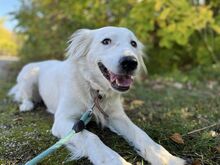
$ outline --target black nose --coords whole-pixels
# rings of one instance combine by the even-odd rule
[[[130,72],[134,71],[137,67],[138,63],[136,58],[132,56],[125,56],[121,58],[119,62],[120,64],[120,68],[121,66],[122,71],[129,72]]]

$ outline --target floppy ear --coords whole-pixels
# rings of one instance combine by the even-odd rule
[[[67,49],[67,55],[65,55],[69,58],[77,59],[81,57],[86,55],[88,53],[92,39],[91,32],[91,30],[87,29],[82,29],[78,30],[71,36],[69,42],[68,40],[69,45]]]
[[[144,62],[144,58],[143,60],[144,56],[147,58],[147,57],[144,52],[145,48],[143,44],[139,41],[138,42],[140,46],[138,54],[138,57],[142,68],[145,73],[148,74],[148,71],[146,66]]]

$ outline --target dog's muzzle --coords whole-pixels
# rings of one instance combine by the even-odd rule
[[[105,66],[102,62],[99,62],[98,65],[100,70],[105,78],[108,80],[112,87],[113,88],[118,91],[123,92],[128,90],[133,82],[133,78],[134,79],[132,75],[127,73],[125,74],[118,74],[114,73],[109,70]],[[124,68],[126,68],[125,64],[123,64],[124,66]]]

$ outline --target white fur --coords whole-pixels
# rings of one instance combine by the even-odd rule
[[[138,153],[146,160],[150,162],[154,165],[183,165],[185,161],[172,155],[160,145],[156,143],[143,131],[134,124],[126,115],[123,109],[120,99],[120,92],[113,89],[108,81],[102,74],[97,64],[100,60],[110,70],[116,73],[118,72],[118,63],[120,58],[127,55],[137,57],[139,65],[143,62],[141,54],[143,47],[132,32],[125,28],[113,27],[105,27],[100,29],[92,30],[85,29],[77,31],[71,38],[67,53],[67,59],[63,61],[59,61],[53,60],[35,63],[31,63],[25,66],[19,74],[17,79],[17,83],[8,94],[13,95],[16,102],[21,102],[20,111],[28,111],[34,108],[33,102],[43,100],[47,107],[49,112],[54,114],[55,119],[52,129],[53,135],[60,138],[64,137],[72,128],[74,123],[92,104],[93,99],[89,90],[99,90],[104,97],[101,106],[108,115],[107,120],[97,109],[94,113],[97,120],[110,129],[123,137],[132,145],[136,148]],[[74,136],[66,146],[72,153],[72,158],[77,159],[84,157],[88,157],[93,164],[100,165],[122,165],[130,164],[123,159],[120,155],[108,147],[100,140],[98,136],[86,130],[84,130]],[[111,38],[112,41],[110,45],[104,45],[100,42],[105,38]],[[137,48],[132,47],[130,43],[131,39],[137,41]]]

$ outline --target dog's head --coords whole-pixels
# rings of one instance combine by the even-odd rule
[[[118,92],[124,92],[128,90],[132,84],[135,76],[140,69],[140,65],[144,66],[142,57],[143,53],[143,46],[141,43],[130,30],[120,27],[105,27],[99,29],[91,30],[85,29],[79,30],[72,35],[70,42],[71,42],[68,48],[68,56],[76,61],[80,64],[79,69],[82,67],[81,71],[83,75],[90,83],[98,88],[111,89]]]

